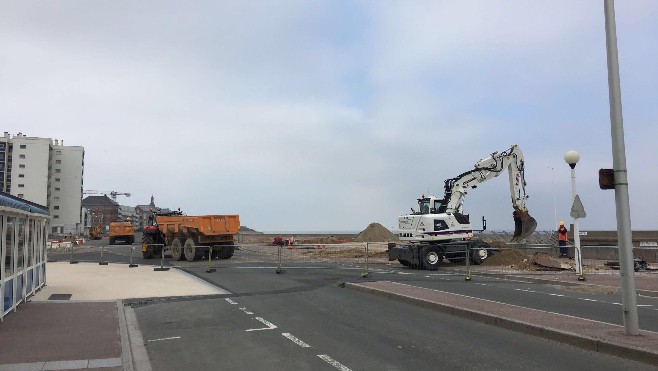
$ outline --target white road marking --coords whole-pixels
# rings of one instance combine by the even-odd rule
[[[587,301],[591,302],[608,304],[615,305],[623,305],[622,303],[610,302],[603,301],[594,299],[577,297],[570,297],[563,294],[549,293],[538,291],[527,289],[516,288],[512,290],[525,292],[529,293],[533,293],[552,296],[559,297],[564,297],[579,300]],[[638,304],[637,307],[654,307],[654,305],[648,304]],[[488,284],[482,283],[475,283],[477,285],[494,287],[496,286]],[[653,308],[647,308],[653,310],[658,310]]]
[[[255,319],[264,324],[268,327],[264,328],[250,329],[244,330],[247,332],[253,331],[270,330],[275,329],[278,327],[277,326],[269,322],[261,317],[256,317]]]
[[[243,310],[242,311],[249,315],[255,314],[254,313],[247,310],[246,307],[243,307],[239,309]]]
[[[311,346],[297,338],[289,333],[282,333],[282,335],[295,343],[300,346],[304,348],[307,348]]]
[[[233,305],[237,305],[238,303],[229,298],[224,299],[229,303]]]
[[[179,339],[182,337],[178,336],[174,336],[176,337],[172,337],[162,338],[149,340],[146,342],[153,342],[169,340]]]
[[[317,356],[337,369],[343,371],[351,371],[351,369],[334,360],[330,357],[327,355],[317,355]]]

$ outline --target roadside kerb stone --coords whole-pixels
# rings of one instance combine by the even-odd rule
[[[388,298],[471,320],[563,343],[585,349],[654,365],[658,365],[658,333],[643,330],[639,336],[629,336],[624,333],[623,327],[606,323],[487,300],[404,284],[386,281],[359,283],[345,283],[346,287],[365,292],[380,295]]]

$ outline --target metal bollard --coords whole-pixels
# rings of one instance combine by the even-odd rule
[[[134,245],[131,244],[130,255],[130,259],[129,268],[139,267],[137,266],[139,265],[133,264],[133,255]]]
[[[108,263],[103,261],[103,254],[104,250],[104,246],[105,245],[101,246],[100,256],[100,260],[98,264],[101,265],[108,265]]]
[[[365,249],[365,268],[364,272],[361,273],[361,278],[368,278],[370,275],[368,269],[368,258],[369,244],[370,243],[366,242]]]
[[[216,271],[216,269],[212,268],[211,267],[211,263],[213,246],[211,246],[209,247],[208,258],[208,267],[206,270],[207,273],[211,273]]]
[[[71,246],[70,254],[71,254],[70,260],[70,264],[76,264],[79,262],[74,260],[73,259],[73,247],[74,247],[72,243]]]
[[[163,267],[164,259],[164,245],[162,245],[161,252],[161,266],[159,267],[154,268],[154,271],[167,271],[171,268],[167,267],[168,268]]]

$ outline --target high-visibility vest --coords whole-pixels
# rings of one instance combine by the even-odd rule
[[[561,241],[567,241],[568,239],[568,230],[563,226],[561,226],[558,230],[558,239]]]

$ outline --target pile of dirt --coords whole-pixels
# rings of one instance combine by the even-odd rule
[[[483,261],[482,265],[493,266],[517,266],[530,261],[529,256],[517,249],[507,249],[509,250],[504,250],[490,256]]]
[[[354,239],[355,242],[380,242],[397,241],[398,237],[380,224],[378,223],[371,223],[368,227],[358,234]]]
[[[569,269],[571,265],[564,263],[560,262],[559,260],[543,252],[538,252],[533,255],[531,260],[537,270],[562,270]]]
[[[506,249],[488,257],[481,265],[496,266],[501,266],[512,267],[519,270],[538,271],[549,271],[568,270],[572,268],[570,264],[562,262],[559,260],[543,252],[538,252],[531,256],[528,255],[517,249]]]

